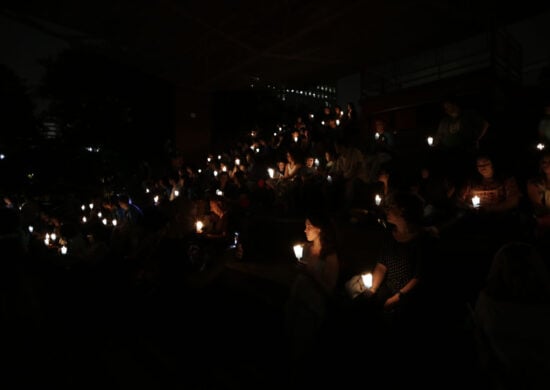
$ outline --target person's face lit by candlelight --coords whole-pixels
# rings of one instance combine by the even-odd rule
[[[305,229],[304,231],[306,235],[307,241],[313,242],[314,241],[320,240],[320,236],[321,230],[320,228],[313,225],[309,219],[306,219],[305,224]]]
[[[478,171],[483,178],[489,178],[493,177],[494,171],[492,161],[487,158],[484,157],[482,158],[477,159],[476,166]]]

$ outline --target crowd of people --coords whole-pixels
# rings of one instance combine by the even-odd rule
[[[364,137],[352,103],[344,110],[325,107],[321,115],[298,116],[296,123],[271,129],[253,129],[225,150],[207,155],[204,164],[189,164],[181,154],[172,154],[163,175],[148,174],[131,188],[137,192],[91,194],[86,200],[67,196],[61,206],[46,208],[41,200],[21,194],[3,194],[2,221],[3,285],[3,317],[18,320],[22,308],[26,310],[36,302],[31,288],[23,292],[18,285],[37,269],[48,267],[74,272],[105,273],[122,277],[126,285],[148,289],[177,288],[182,276],[206,271],[229,257],[249,262],[262,255],[253,246],[257,218],[303,218],[307,243],[284,313],[293,362],[308,359],[319,352],[327,332],[339,330],[352,338],[362,334],[380,333],[379,348],[387,346],[383,331],[408,328],[419,317],[433,320],[435,308],[448,305],[447,294],[458,277],[441,255],[443,246],[450,242],[471,245],[472,252],[482,247],[495,258],[475,266],[476,282],[465,297],[452,291],[453,299],[475,306],[474,317],[494,364],[502,365],[514,381],[529,380],[535,389],[549,371],[549,336],[537,322],[550,305],[547,273],[550,225],[550,153],[543,149],[548,142],[545,119],[541,121],[540,144],[515,158],[529,158],[533,165],[510,159],[504,160],[498,144],[486,144],[492,125],[477,112],[466,110],[452,98],[441,103],[444,113],[434,137],[423,148],[403,159],[405,145],[399,143],[399,132],[390,130],[386,119],[376,118]],[[363,268],[346,264],[338,247],[337,220],[359,226],[358,214],[380,229],[379,253]],[[504,322],[520,313],[541,329],[533,343],[524,347],[534,351],[533,365],[517,364],[518,344],[508,348],[500,343],[516,334],[506,326],[526,332],[523,321]],[[350,279],[360,291],[349,294]],[[411,330],[401,339],[416,337]],[[370,274],[368,286],[361,276]]]

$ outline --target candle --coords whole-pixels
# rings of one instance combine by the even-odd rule
[[[538,143],[536,147],[538,150],[543,150],[545,147],[546,146],[542,143]]]
[[[477,195],[472,197],[472,203],[474,208],[478,208],[480,205],[480,200],[479,195],[478,197]]]
[[[380,133],[376,132],[374,136],[376,141],[377,140],[380,138]]]
[[[223,196],[223,194],[224,194],[222,190],[218,189],[216,191],[216,195],[219,196]]]
[[[297,142],[298,142],[298,137],[294,137],[294,141]]]
[[[61,249],[61,253],[62,255],[66,255],[67,254],[67,250],[68,250],[66,246],[62,246]]]
[[[433,144],[433,137],[429,136],[428,138],[427,136],[427,142],[429,146],[432,146]]]
[[[159,200],[159,196],[157,195],[155,195],[153,199],[155,204],[158,204]]]
[[[271,179],[272,178],[274,177],[274,169],[272,168],[268,168],[268,173]]]
[[[367,273],[362,275],[361,274],[361,279],[364,286],[365,287],[369,290],[372,286],[373,276],[371,273]]]
[[[113,218],[112,223],[113,226],[117,226],[117,222],[118,223],[116,219],[114,219]]]
[[[194,224],[196,225],[196,232],[198,233],[202,233],[203,226],[203,222],[202,221],[198,221]]]
[[[34,229],[35,228],[31,225],[28,226],[28,231],[31,233],[33,233]]]
[[[98,218],[102,218],[102,212],[98,212],[97,215]]]
[[[382,199],[380,195],[378,194],[376,194],[375,197],[375,202],[376,206],[379,206],[381,203]]]
[[[86,210],[86,206],[85,205],[81,205],[81,209],[82,211]]]
[[[303,245],[299,244],[293,246],[294,253],[299,262],[300,261],[303,256]]]
[[[320,162],[318,158],[315,158],[314,163],[317,168],[320,164]]]
[[[92,210],[94,206],[93,202],[92,204],[91,202],[89,205],[90,210]]]
[[[236,166],[240,165],[240,160],[241,159],[237,158],[235,160],[235,165],[238,165]]]
[[[107,221],[108,222],[107,218],[103,218],[102,223],[105,225],[107,225]]]
[[[57,235],[55,233],[51,233],[50,237],[52,241],[55,241],[57,239]]]
[[[177,190],[174,191],[174,196],[177,197],[179,196],[179,191]]]

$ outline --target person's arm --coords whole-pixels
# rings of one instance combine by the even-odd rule
[[[418,283],[418,278],[414,277],[415,278],[410,279],[397,293],[387,299],[384,304],[384,308],[390,308],[398,303],[401,299],[412,291]]]
[[[476,147],[479,147],[479,144],[482,139],[486,134],[490,125],[488,121],[484,119],[482,119],[482,123],[480,132],[475,142]]]
[[[373,273],[373,282],[372,286],[370,290],[372,293],[376,293],[376,292],[382,283],[384,279],[385,275],[387,271],[387,267],[384,265],[380,263],[376,263]]]

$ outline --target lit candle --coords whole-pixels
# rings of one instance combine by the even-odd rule
[[[223,196],[223,194],[224,194],[222,190],[218,189],[216,191],[216,195],[219,196]]]
[[[320,164],[320,162],[318,158],[315,158],[314,163],[317,168]]]
[[[321,125],[325,126],[323,125],[325,125],[325,121],[321,121]]]
[[[477,195],[472,197],[472,203],[474,208],[478,208],[480,205],[480,200],[479,195],[478,197]]]
[[[82,206],[81,204],[81,209],[82,211],[86,210],[86,206],[83,204]]]
[[[31,225],[28,226],[28,231],[31,233],[33,233],[34,229],[35,228]]]
[[[538,143],[536,147],[538,150],[543,150],[545,147],[546,146],[542,143]]]
[[[235,160],[235,165],[239,166],[240,164],[240,160],[241,159],[237,158]]]
[[[299,244],[293,246],[294,253],[299,262],[300,262],[302,257],[303,257],[303,245]]]
[[[102,218],[102,212],[98,212],[97,215],[98,218]]]
[[[155,195],[153,199],[155,204],[158,204],[159,200],[159,196],[157,195]]]
[[[375,202],[376,206],[379,206],[381,203],[382,199],[380,195],[378,194],[376,194],[375,197]]]
[[[146,188],[145,191],[147,194],[150,193],[150,189],[148,188]]]
[[[177,190],[174,191],[174,196],[177,197],[179,196],[179,191]]]
[[[87,217],[85,216],[83,216],[81,220],[82,220],[83,223],[86,223],[87,221]]]
[[[92,210],[94,206],[93,202],[92,204],[91,202],[89,205],[90,210]]]
[[[332,179],[331,175],[327,175],[327,181],[328,183],[332,183],[333,179]]]
[[[375,136],[375,140],[378,140],[380,137],[380,133],[376,132],[374,138]]]
[[[340,120],[338,119],[336,119],[336,125],[339,126],[340,124]]]
[[[57,235],[55,233],[51,233],[50,237],[52,241],[55,241],[57,239]]]
[[[194,224],[196,225],[196,232],[198,233],[202,233],[203,226],[203,222],[202,221],[198,221]]]
[[[112,223],[113,226],[117,226],[117,222],[118,223],[116,219],[114,219],[113,218]]]
[[[62,255],[66,255],[67,254],[67,250],[68,250],[66,246],[62,246],[61,249],[61,253]]]
[[[294,141],[297,142],[298,142],[298,137],[294,137]]]
[[[272,178],[274,177],[274,169],[272,168],[268,168],[268,173],[271,179]]]
[[[107,225],[108,221],[107,218],[103,218],[102,223],[105,225]]]
[[[372,288],[373,276],[371,273],[367,273],[362,275],[361,274],[361,279],[364,286],[365,287],[368,289]]]
[[[214,177],[217,177],[218,176],[218,172],[219,171],[215,170],[213,172]]]
[[[433,144],[433,137],[429,136],[428,138],[427,136],[427,142],[429,146],[432,146]]]

